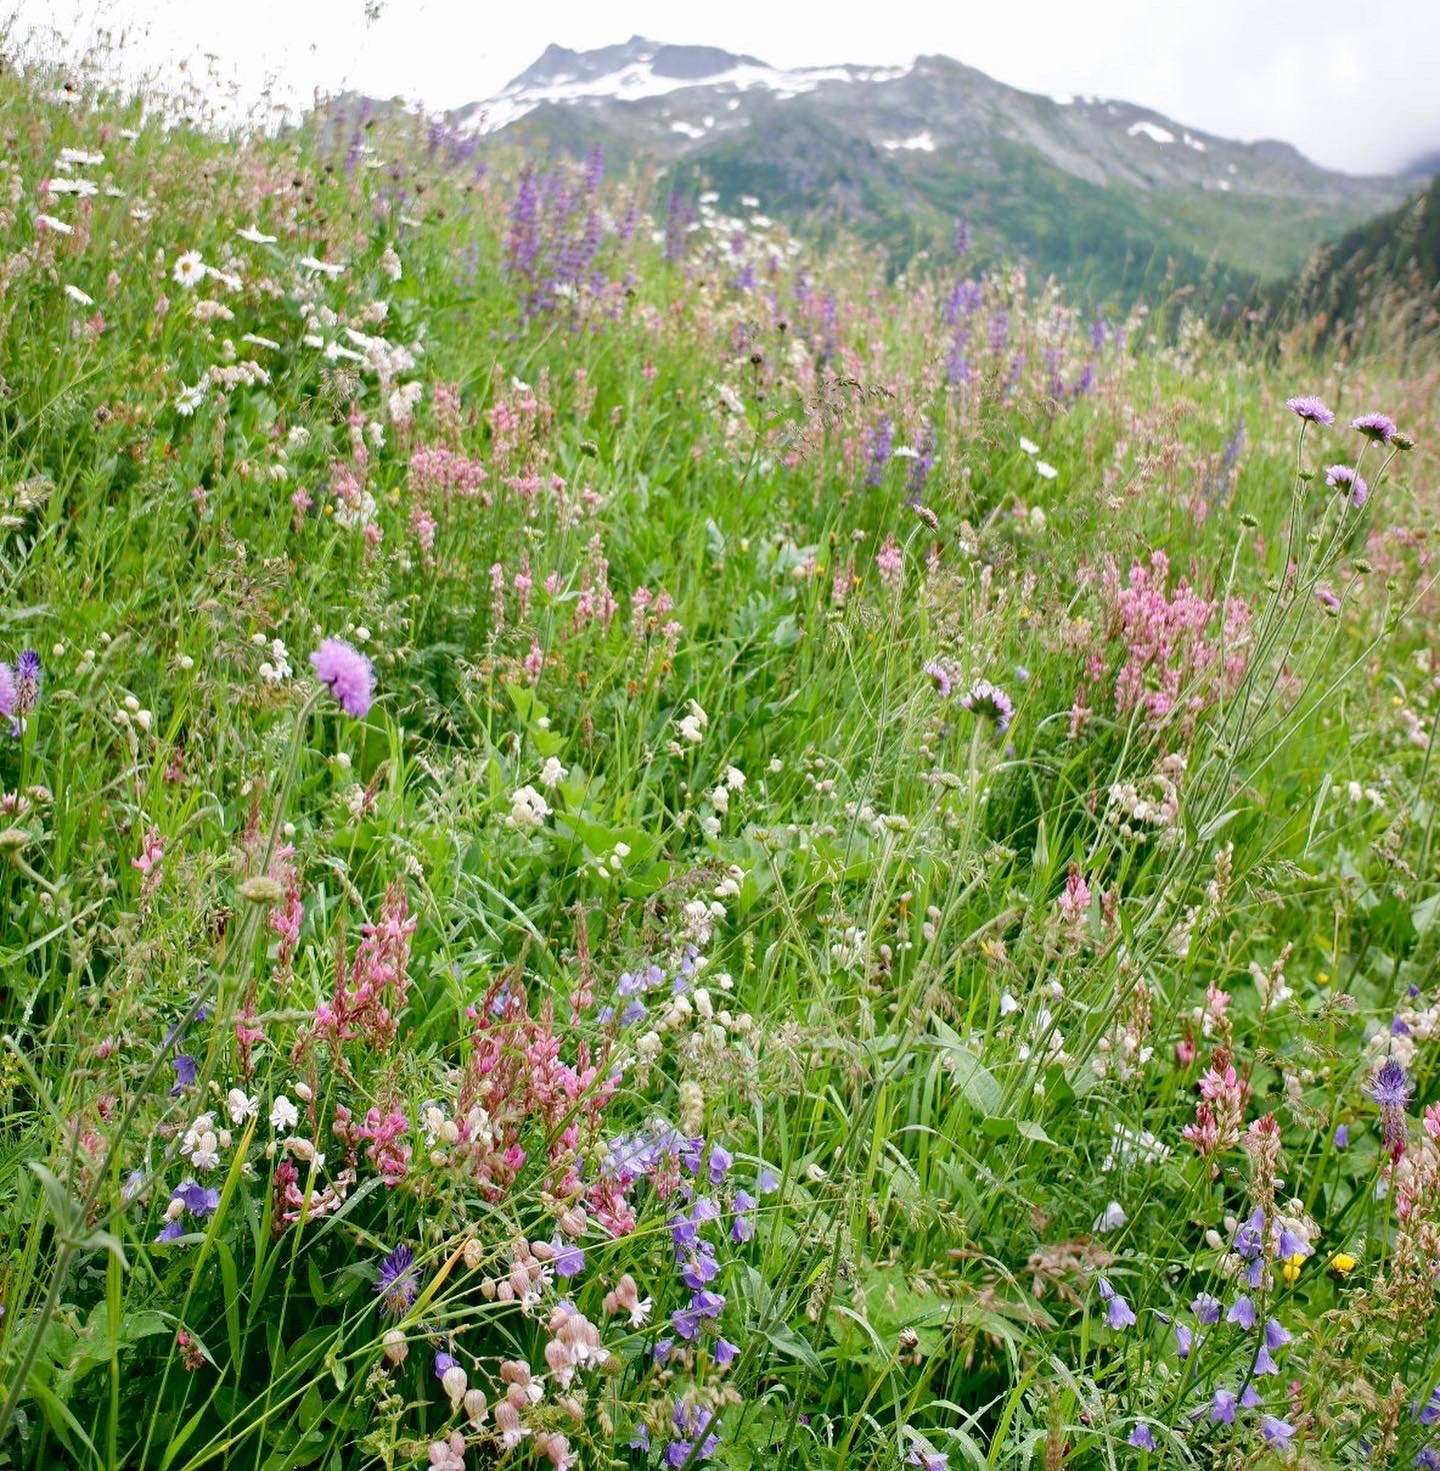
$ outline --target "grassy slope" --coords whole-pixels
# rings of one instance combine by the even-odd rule
[[[1126,346],[1094,350],[1051,298],[1020,300],[992,280],[964,347],[969,377],[946,387],[945,283],[891,286],[861,247],[791,264],[781,233],[736,255],[726,223],[691,237],[689,265],[665,263],[642,224],[627,247],[607,237],[580,294],[525,322],[504,246],[515,179],[378,135],[375,170],[312,154],[302,138],[246,151],[148,127],[132,146],[84,112],[41,105],[9,85],[0,103],[19,192],[5,229],[1,654],[42,651],[42,702],[0,763],[22,849],[1,880],[1,1351],[11,1371],[37,1343],[10,1465],[416,1465],[456,1425],[429,1362],[445,1346],[495,1401],[498,1357],[542,1365],[545,1324],[481,1290],[509,1270],[513,1240],[557,1234],[547,1148],[568,1149],[523,1088],[514,1127],[530,1158],[513,1188],[490,1198],[421,1131],[424,1106],[463,1116],[458,1076],[501,981],[555,1005],[562,1061],[588,1045],[625,1069],[601,1123],[578,1141],[591,1182],[601,1141],[663,1117],[735,1154],[734,1186],[775,1170],[749,1244],[720,1239],[722,1331],[742,1352],[727,1374],[709,1350],[654,1367],[659,1332],[605,1313],[602,1296],[629,1270],[663,1322],[683,1305],[661,1203],[641,1179],[633,1234],[586,1227],[587,1270],[563,1291],[599,1325],[613,1373],[584,1372],[578,1425],[547,1390],[533,1420],[608,1465],[647,1418],[659,1453],[676,1394],[720,1412],[719,1464],[865,1468],[945,1449],[954,1464],[1111,1464],[1141,1417],[1204,1464],[1259,1443],[1253,1414],[1230,1429],[1186,1413],[1238,1373],[1244,1338],[1224,1327],[1185,1365],[1157,1317],[1227,1283],[1214,1232],[1264,1190],[1233,1146],[1215,1179],[1181,1137],[1210,1048],[1227,1033],[1251,1091],[1245,1121],[1277,1113],[1288,1185],[1312,1215],[1318,1256],[1263,1304],[1285,1320],[1299,1404],[1266,1390],[1321,1464],[1342,1464],[1377,1418],[1356,1383],[1428,1393],[1426,1305],[1393,1267],[1396,1222],[1372,1191],[1379,1155],[1362,1038],[1435,978],[1434,765],[1410,736],[1436,719],[1427,531],[1433,528],[1433,399],[1383,370],[1270,381],[1192,328],[1162,351],[1133,317]],[[1207,597],[1245,599],[1251,628],[1205,619],[1209,647],[1246,665],[1227,690],[1197,667],[1184,713],[1154,725],[1115,704],[1119,612],[1099,572],[1156,548]],[[293,1050],[334,988],[334,957],[399,879],[417,923],[396,1043]],[[1276,400],[1297,387],[1325,391],[1343,412],[1390,407],[1422,441],[1356,516],[1291,474],[1295,427]],[[338,1190],[337,1108],[403,1112],[412,1160],[392,1189],[363,1143],[345,1208],[274,1235],[273,1100],[315,1094],[295,1130],[329,1156],[312,1181]],[[651,962],[672,972],[693,943],[720,1025],[673,1010],[615,1030],[566,1002]],[[248,935],[239,881],[265,869],[270,834],[294,846],[306,918],[287,984],[270,930]],[[338,633],[374,656],[380,698],[362,723],[327,702],[302,721],[310,650]],[[403,1324],[410,1360],[385,1370],[372,1285],[380,1257],[401,1241],[414,1246],[427,1296]],[[48,203],[78,233],[36,238],[34,190],[63,147],[103,148],[116,196]],[[237,1085],[258,1100],[208,1172],[175,1159],[188,1124]],[[1113,821],[1116,783],[1156,796],[1170,756],[1187,762],[1172,824],[1138,842]],[[426,495],[408,461],[413,448],[446,444],[487,466],[484,498]],[[919,519],[898,457],[867,488],[864,458],[886,417],[900,445],[936,441]],[[172,1189],[196,1172],[222,1196],[182,1245],[155,1245]],[[226,340],[270,377],[176,412],[181,389],[227,361]],[[424,350],[376,375],[301,338],[357,350],[344,326]],[[957,701],[982,676],[1015,696],[1015,722],[1003,737]],[[184,1030],[199,1080],[173,1072],[166,1031],[203,997],[222,1016]],[[243,281],[177,287],[169,271],[190,248]],[[1277,597],[1296,486],[1303,595]],[[1250,965],[1283,964],[1294,999],[1263,1010]],[[1129,1332],[1105,1327],[1099,1270],[1141,1315]],[[341,466],[366,484],[378,539],[353,526]],[[513,826],[514,792],[532,785],[553,809],[533,831]],[[57,1222],[82,1197],[116,1246]],[[247,1007],[262,1035],[248,1073],[231,1024]],[[1218,1030],[1195,1020],[1212,983],[1235,997]],[[1068,923],[1056,904],[1073,869],[1094,895]],[[408,428],[386,405],[399,381],[425,389]],[[1421,1048],[1414,1108],[1436,1094],[1433,1053]],[[1115,1130],[1144,1128],[1166,1152],[1119,1146]],[[585,199],[556,238],[573,250],[589,218]],[[1112,1058],[1129,1037],[1147,1051],[1124,1078]],[[1127,1222],[1097,1241],[1093,1223],[1114,1200]],[[613,624],[586,601],[603,584],[619,599]],[[1307,467],[1355,449],[1334,430]],[[958,689],[943,701],[925,665],[939,659]],[[1338,619],[1311,597],[1311,582],[1344,595]],[[298,263],[307,254],[347,263],[336,280]],[[1361,1261],[1352,1278],[1323,1266],[1343,1246]],[[1247,435],[1232,475],[1220,458],[1238,424]],[[295,674],[265,678],[279,638]],[[1071,738],[1077,689],[1094,714]],[[200,297],[234,314],[198,321]]]

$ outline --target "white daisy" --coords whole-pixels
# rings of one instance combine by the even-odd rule
[[[183,417],[191,417],[204,401],[205,385],[203,380],[193,386],[182,385],[182,389],[175,402],[175,411]]]
[[[67,235],[73,234],[73,227],[64,221],[45,213],[36,214],[36,224],[43,229],[53,231],[60,234]]]
[[[183,253],[176,261],[172,273],[175,283],[188,288],[194,288],[203,280],[206,270],[201,254],[194,250]]]

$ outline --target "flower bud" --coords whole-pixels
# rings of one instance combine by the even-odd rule
[[[384,1355],[391,1364],[398,1365],[404,1362],[410,1350],[405,1335],[400,1329],[392,1328],[385,1333],[383,1339]]]

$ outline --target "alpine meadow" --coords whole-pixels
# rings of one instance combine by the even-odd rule
[[[612,162],[353,98],[274,131],[225,127],[75,71],[4,64],[0,88],[0,1468],[102,1471],[711,1468],[739,1471],[1150,1471],[1162,1467],[1440,1468],[1440,596],[1440,380],[1433,275],[1413,294],[1367,235],[1340,332],[1318,257],[1293,291],[1226,305],[1157,269],[1144,292],[1094,299],[972,237],[964,212],[890,257],[867,229],[809,231],[764,199],[632,156]]]

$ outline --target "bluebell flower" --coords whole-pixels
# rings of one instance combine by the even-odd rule
[[[556,1241],[552,1243],[555,1253],[553,1264],[556,1275],[567,1280],[579,1275],[585,1268],[585,1255],[583,1249],[572,1244]]]
[[[1209,1294],[1201,1293],[1192,1302],[1190,1306],[1191,1311],[1202,1325],[1213,1325],[1219,1322],[1221,1306],[1219,1299]]]
[[[1260,1418],[1260,1427],[1262,1436],[1269,1444],[1286,1445],[1295,1433],[1295,1428],[1286,1421],[1267,1414]]]
[[[1254,1327],[1257,1320],[1254,1304],[1248,1296],[1242,1295],[1235,1299],[1226,1315],[1227,1323],[1235,1324],[1247,1331]]]
[[[198,1070],[197,1060],[191,1055],[180,1053],[172,1059],[177,1081],[172,1089],[172,1094],[177,1094],[184,1088],[194,1086],[197,1080]]]
[[[1147,1422],[1142,1420],[1137,1422],[1128,1439],[1128,1445],[1152,1452],[1156,1450],[1155,1442],[1150,1428]]]

